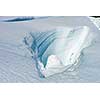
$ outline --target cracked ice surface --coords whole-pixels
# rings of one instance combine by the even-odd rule
[[[85,17],[74,17],[68,16],[70,17],[61,17],[57,18],[55,17],[38,20],[38,19],[27,22],[13,22],[15,23],[7,22],[9,23],[0,22],[0,82],[100,82],[100,70],[99,65],[100,67],[100,60],[99,62],[100,56],[99,50],[100,44],[100,40],[99,31],[95,25],[91,22],[89,18]],[[72,27],[87,26],[94,35],[96,37],[95,40],[90,47],[83,50],[83,53],[78,64],[75,66],[75,70],[73,67],[67,71],[66,70],[63,72],[59,74],[56,74],[46,78],[41,79],[38,75],[37,70],[35,65],[35,61],[31,58],[31,55],[29,51],[28,52],[23,42],[23,37],[27,36],[26,35],[26,33],[39,31],[41,32],[54,29],[55,28],[60,27],[58,26],[68,27]],[[52,59],[58,60],[58,58],[54,56],[51,56]],[[59,60],[58,63],[59,65]]]

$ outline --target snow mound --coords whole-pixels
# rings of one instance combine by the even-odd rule
[[[43,32],[31,33],[27,36],[24,38],[25,43],[28,47],[28,48],[33,55],[34,60],[35,58],[37,68],[40,75],[40,76],[44,75],[43,76],[47,77],[54,74],[63,72],[64,71],[75,64],[78,60],[80,56],[83,49],[87,47],[91,44],[92,38],[93,37],[91,32],[89,31],[89,27],[85,26],[81,27],[74,28],[68,27],[60,27],[55,29],[57,30],[54,30]]]

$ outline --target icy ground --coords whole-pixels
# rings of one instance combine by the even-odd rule
[[[13,22],[15,23],[9,22],[0,22],[0,82],[100,82],[100,51],[99,53],[100,45],[100,33],[97,27],[92,23],[97,21],[95,20],[97,19],[92,19],[92,21],[87,17],[62,17],[58,18],[54,17],[55,18],[51,17],[52,18],[36,19],[28,22]],[[40,78],[38,75],[33,59],[30,57],[23,56],[22,54],[18,53],[17,54],[17,49],[13,53],[13,49],[9,49],[14,47],[9,47],[8,44],[4,44],[1,40],[5,40],[5,38],[11,38],[13,40],[12,38],[16,39],[15,36],[16,35],[21,34],[22,37],[22,35],[21,33],[26,33],[32,31],[40,30],[41,31],[51,29],[58,26],[80,26],[87,25],[96,36],[96,37],[91,46],[83,51],[81,58],[80,63],[77,65],[75,70],[71,72],[70,71],[66,71],[62,73],[51,76],[47,78]],[[4,37],[3,33],[8,33],[8,36]],[[3,18],[2,16],[1,20]],[[13,41],[16,42],[16,41],[17,40]],[[97,23],[96,25],[98,25]],[[9,43],[9,39],[8,40]]]

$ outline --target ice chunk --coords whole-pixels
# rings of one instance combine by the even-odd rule
[[[74,67],[75,62],[78,61],[78,57],[79,58],[82,51],[85,47],[89,46],[92,39],[89,34],[91,34],[88,27],[86,26],[82,26],[74,28],[66,27],[59,27],[56,29],[51,31],[41,32],[37,33],[39,34],[34,33],[30,33],[29,36],[30,37],[32,37],[30,43],[28,43],[30,38],[25,39],[26,43],[30,49],[33,54],[33,59],[34,57],[37,63],[36,64],[39,73],[43,74],[43,76],[47,77],[54,74],[63,72],[64,71],[68,68],[73,65]]]

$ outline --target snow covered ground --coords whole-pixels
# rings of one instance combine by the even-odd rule
[[[96,25],[98,25],[99,24],[94,24],[92,23],[97,21],[94,19],[92,19],[92,21],[87,17],[82,16],[84,17],[77,16],[75,17],[70,16],[68,17],[57,17],[37,18],[33,20],[28,21],[10,22],[0,22],[0,82],[100,82],[100,51],[99,53],[100,45],[100,32]],[[67,70],[59,74],[56,74],[46,78],[40,78],[38,75],[37,70],[35,66],[35,62],[33,60],[28,54],[29,53],[25,47],[24,49],[24,43],[23,45],[22,39],[25,34],[30,32],[41,31],[52,29],[57,27],[59,26],[67,26],[71,27],[84,26],[88,26],[94,34],[95,38],[91,46],[85,49],[84,50],[81,56],[81,59],[75,70],[71,72],[72,71],[67,71]],[[6,18],[9,19],[9,17],[0,17],[0,20],[2,20]],[[13,18],[12,16],[10,19]]]

